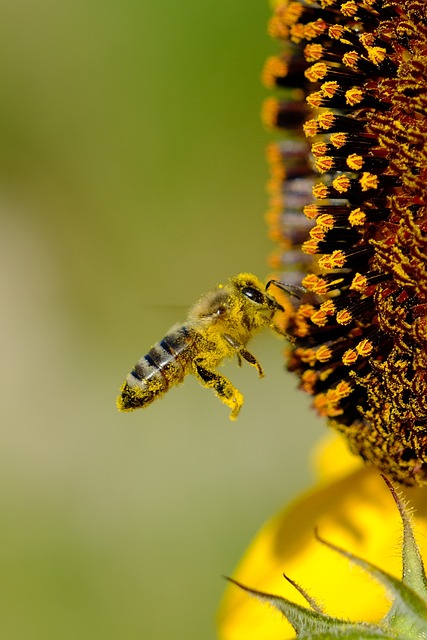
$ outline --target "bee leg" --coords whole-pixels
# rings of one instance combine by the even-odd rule
[[[248,351],[238,342],[234,338],[227,333],[222,334],[225,341],[235,349],[236,349],[239,366],[241,366],[241,360],[242,358],[247,361],[251,365],[256,367],[260,377],[263,377],[264,375],[263,369],[254,356]]]
[[[217,373],[206,368],[196,361],[194,361],[194,373],[196,377],[203,386],[213,389],[216,394],[220,399],[224,403],[231,409],[230,419],[235,420],[243,404],[243,396],[232,384],[227,378]]]
[[[250,364],[253,366],[255,366],[259,374],[259,377],[263,377],[264,373],[262,368],[258,361],[256,359],[250,352],[243,348],[242,347],[239,351],[239,355],[243,358]]]

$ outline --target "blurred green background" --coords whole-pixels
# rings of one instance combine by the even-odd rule
[[[264,58],[276,48],[265,35],[269,9],[266,1],[184,0],[178,3],[96,0],[3,0],[0,27],[0,159],[2,398],[0,465],[0,630],[7,640],[148,639],[212,640],[215,636],[215,614],[224,584],[220,574],[230,573],[261,523],[310,481],[308,451],[323,429],[308,410],[308,400],[294,389],[297,381],[283,373],[282,344],[274,335],[262,335],[251,346],[267,373],[261,382],[252,368],[227,365],[225,371],[245,394],[247,400],[237,424],[230,423],[227,409],[192,378],[147,410],[119,415],[114,405],[118,389],[134,362],[178,320],[198,295],[237,271],[250,270],[264,277],[269,246],[262,216],[266,205],[264,148],[268,138],[259,121],[260,105],[266,94],[259,80]]]

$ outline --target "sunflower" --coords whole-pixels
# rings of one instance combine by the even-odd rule
[[[309,0],[278,2],[268,30],[282,45],[281,54],[266,61],[264,83],[279,90],[281,95],[267,99],[263,113],[265,122],[285,132],[285,137],[269,147],[271,207],[267,215],[271,237],[279,244],[271,262],[283,281],[300,284],[306,291],[286,330],[295,341],[288,354],[288,368],[298,376],[301,388],[312,396],[315,409],[330,425],[345,435],[353,452],[401,484],[427,484],[427,37],[426,0]]]

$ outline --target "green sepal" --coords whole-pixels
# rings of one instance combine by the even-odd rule
[[[377,626],[363,623],[354,623],[311,610],[280,596],[265,593],[248,587],[231,578],[226,578],[231,582],[261,601],[268,603],[283,614],[295,630],[298,638],[335,638],[339,637],[352,638],[382,638],[387,637],[382,628]]]

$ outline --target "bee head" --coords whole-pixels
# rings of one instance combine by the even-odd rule
[[[259,310],[270,311],[284,311],[284,308],[272,296],[267,293],[267,287],[257,278],[251,274],[243,273],[231,279],[232,284],[237,290],[245,302],[250,301],[255,306],[259,307]]]

